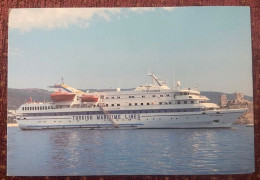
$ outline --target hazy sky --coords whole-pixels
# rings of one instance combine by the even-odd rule
[[[8,88],[46,88],[50,85],[61,82],[61,76],[64,77],[64,83],[79,89],[102,88],[133,88],[139,85],[151,83],[147,75],[149,67],[159,77],[166,80],[169,86],[173,87],[173,65],[175,74],[175,80],[181,81],[183,87],[189,87],[193,88],[198,84],[199,90],[219,91],[228,93],[241,92],[252,96],[252,63],[250,17],[250,7],[181,7],[177,8],[109,8],[45,9],[11,9],[9,21],[9,45],[8,68]]]

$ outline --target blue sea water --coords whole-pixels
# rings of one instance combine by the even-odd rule
[[[7,164],[7,174],[14,176],[36,176],[81,175],[150,175],[211,174],[241,174],[254,172],[254,134],[253,127],[247,127],[242,125],[238,125],[231,128],[217,129],[146,129],[124,130],[100,130],[74,129],[36,130],[23,131],[16,127],[8,127]]]

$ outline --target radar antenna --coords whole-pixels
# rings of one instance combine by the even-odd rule
[[[175,76],[174,65],[173,66],[173,88],[175,91],[176,87],[175,80]]]
[[[149,64],[148,75],[149,76],[151,76],[152,75],[150,71],[150,66]]]

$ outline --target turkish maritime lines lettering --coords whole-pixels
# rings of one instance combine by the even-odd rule
[[[140,114],[123,114],[125,115],[117,114],[109,114],[111,115],[106,116],[108,115],[75,115],[73,116],[73,120],[93,120],[91,119],[104,120],[109,119],[109,117],[113,119],[140,119]]]

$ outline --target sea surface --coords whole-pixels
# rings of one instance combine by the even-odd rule
[[[81,175],[151,175],[210,174],[241,174],[254,172],[254,134],[253,127],[247,127],[243,125],[236,125],[231,128],[215,129],[146,129],[124,130],[100,130],[76,129],[36,130],[21,130],[17,127],[8,127],[7,164],[7,174],[14,176],[36,176]]]

